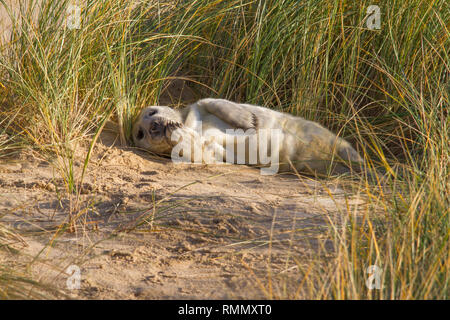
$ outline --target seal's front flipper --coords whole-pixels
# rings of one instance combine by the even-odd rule
[[[244,129],[245,130],[253,128],[256,129],[257,127],[257,119],[255,115],[247,108],[243,105],[226,100],[222,99],[215,99],[210,98],[206,99],[203,99],[197,102],[197,106],[204,108],[208,112],[214,115],[218,118],[230,125],[231,127]]]

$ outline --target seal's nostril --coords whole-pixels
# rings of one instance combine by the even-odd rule
[[[152,123],[150,127],[150,132],[154,132],[155,133],[160,131],[161,127],[160,123],[155,121],[155,122]]]
[[[140,128],[137,134],[136,138],[139,140],[140,140],[144,137],[144,133],[142,129]]]

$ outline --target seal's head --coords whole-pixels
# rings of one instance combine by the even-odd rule
[[[132,135],[134,143],[137,147],[145,149],[158,154],[163,154],[170,155],[172,147],[174,145],[171,139],[172,132],[183,126],[181,115],[177,111],[165,106],[152,106],[142,110],[133,126]]]

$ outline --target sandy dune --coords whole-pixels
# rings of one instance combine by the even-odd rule
[[[21,230],[24,242],[14,244],[29,256],[20,258],[24,262],[38,255],[37,261],[31,267],[35,278],[56,286],[74,298],[122,298],[126,299],[181,298],[266,298],[273,296],[292,299],[301,278],[296,265],[318,251],[318,245],[329,245],[324,239],[327,219],[339,221],[345,207],[346,196],[351,206],[363,206],[363,201],[347,196],[343,189],[331,181],[317,181],[292,175],[261,176],[258,169],[234,165],[213,166],[174,164],[169,160],[154,157],[144,152],[114,145],[115,133],[105,132],[95,152],[83,185],[79,215],[79,228],[74,232],[66,232],[54,237],[57,230],[67,219],[71,203],[64,195],[63,181],[55,171],[55,165],[26,154],[19,160],[0,164],[0,203],[1,221]],[[71,264],[79,265],[81,272],[81,290],[67,290],[67,276],[63,271]],[[77,157],[77,167],[81,165],[86,148],[80,147]],[[13,255],[2,255],[4,260],[18,259]],[[268,291],[269,277],[273,286],[272,292]]]

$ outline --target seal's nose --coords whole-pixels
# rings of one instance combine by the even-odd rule
[[[163,124],[162,123],[158,121],[154,121],[150,126],[149,131],[152,136],[157,136],[162,135],[164,128]]]

